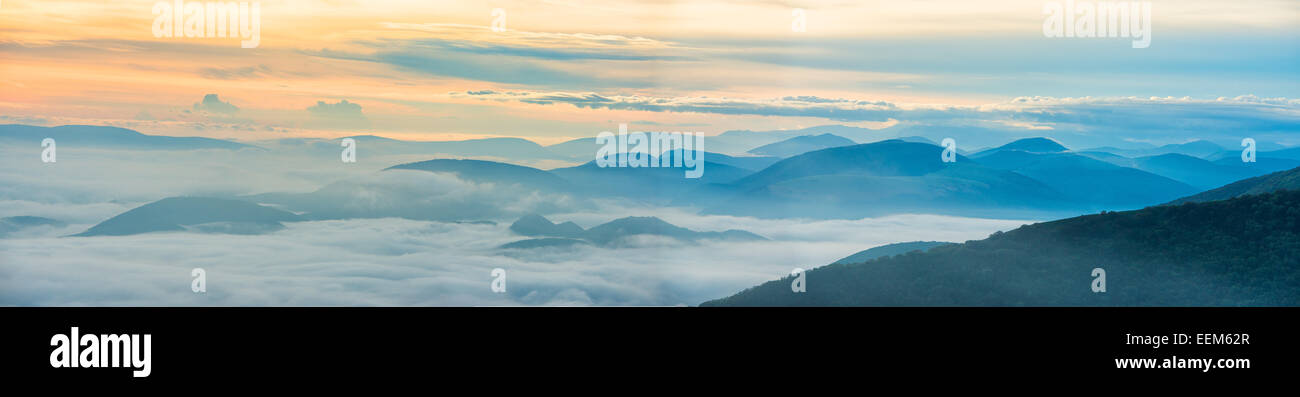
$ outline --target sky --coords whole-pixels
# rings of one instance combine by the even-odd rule
[[[1053,1],[672,1],[666,0],[422,1],[272,0],[255,2],[260,13],[256,48],[244,48],[236,37],[155,37],[155,1],[5,0],[0,5],[0,123],[118,125],[151,134],[212,137],[248,141],[293,137],[334,137],[369,134],[419,141],[511,136],[548,144],[592,136],[626,122],[634,129],[699,132],[709,136],[731,130],[777,130],[836,124],[873,128],[907,125],[995,127],[1009,138],[1071,133],[1104,137],[1115,145],[1176,143],[1207,138],[1230,147],[1243,135],[1288,145],[1300,145],[1300,1],[1152,1],[1148,48],[1134,48],[1130,37],[1045,37],[1046,8]]]

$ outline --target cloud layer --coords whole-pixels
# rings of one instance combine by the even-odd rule
[[[611,249],[581,247],[571,250],[502,251],[496,246],[523,238],[508,231],[506,224],[486,225],[425,222],[390,218],[292,223],[284,230],[260,237],[187,233],[160,233],[120,237],[67,238],[31,236],[0,241],[0,305],[173,305],[442,306],[493,305],[692,305],[785,275],[795,267],[808,268],[826,264],[865,248],[907,238],[965,241],[1022,224],[1018,221],[998,221],[912,215],[876,219],[804,223],[793,221],[758,221],[742,218],[680,218],[701,229],[739,227],[770,235],[774,242],[685,244],[644,238],[634,248]],[[207,294],[194,294],[190,289],[190,271],[197,266],[207,270]],[[507,270],[507,292],[501,295],[490,291],[492,268]],[[607,213],[572,214],[581,221],[610,220]]]

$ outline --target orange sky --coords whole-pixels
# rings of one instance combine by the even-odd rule
[[[791,32],[792,6],[778,2],[677,1],[500,1],[488,2],[301,0],[260,2],[260,43],[257,48],[241,49],[237,38],[153,37],[154,1],[4,0],[0,7],[0,115],[55,124],[77,123],[123,125],[149,133],[259,139],[287,136],[338,136],[368,133],[413,139],[454,139],[481,136],[522,136],[544,143],[591,135],[622,122],[713,133],[739,128],[793,128],[832,123],[872,126],[882,122],[739,114],[684,113],[596,109],[481,99],[448,93],[480,90],[589,93],[626,96],[770,99],[793,95],[917,104],[976,105],[1010,100],[1006,94],[973,90],[917,89],[918,84],[943,85],[943,76],[907,71],[759,64],[743,59],[753,49],[724,44],[701,49],[696,43],[717,40],[764,41],[862,39],[1018,34],[1037,40],[1043,1],[793,2],[806,10],[806,32]],[[1291,29],[1297,22],[1295,2],[1263,1],[1246,6],[1220,1],[1188,1],[1167,9],[1161,27],[1194,26],[1199,29],[1231,29],[1243,24],[1272,29]],[[361,106],[367,127],[335,129],[329,119],[315,120],[307,109],[321,101],[333,104],[345,100]],[[194,107],[208,93],[240,109],[233,114],[214,114]],[[494,7],[506,10],[505,32],[492,31]],[[827,50],[794,46],[782,57]],[[468,51],[471,55],[452,57],[447,50]]]

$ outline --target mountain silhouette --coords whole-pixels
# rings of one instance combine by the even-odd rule
[[[858,263],[863,263],[878,258],[903,254],[914,251],[925,252],[934,247],[955,244],[948,242],[926,241],[914,241],[888,244],[861,251],[849,256],[833,262],[833,264]]]
[[[935,247],[924,253],[914,252],[852,264],[834,264],[812,269],[805,273],[806,292],[793,293],[791,277],[765,283],[720,300],[705,302],[703,306],[1294,306],[1300,304],[1300,210],[1300,191],[1286,190],[1219,201],[1150,207],[1139,210],[1089,215],[1025,226],[981,240]],[[1095,268],[1103,269],[1106,279],[1106,292],[1094,292]]]
[[[807,135],[792,138],[778,142],[765,145],[749,150],[748,153],[766,156],[772,156],[781,158],[788,157],[812,151],[834,147],[854,145],[856,143],[849,139],[828,133],[818,135]]]
[[[82,147],[100,147],[142,150],[177,150],[222,149],[234,150],[245,149],[257,149],[256,147],[231,141],[198,137],[182,137],[146,135],[136,131],[119,127],[78,125],[67,125],[55,127],[46,127],[10,124],[0,126],[0,139],[25,141],[32,145],[37,145],[45,138],[53,138],[59,148]]]
[[[1131,149],[1127,149],[1112,147],[1102,147],[1089,149],[1084,151],[1106,152],[1132,158],[1152,156],[1174,153],[1187,155],[1200,158],[1209,158],[1225,151],[1225,147],[1203,140],[1195,140],[1190,142],[1179,144],[1169,144],[1153,148]]]
[[[398,164],[385,170],[415,170],[456,174],[460,179],[477,183],[495,183],[519,185],[543,191],[566,191],[573,188],[568,181],[549,172],[534,168],[510,164],[480,160],[444,159],[435,159],[421,162]]]
[[[1249,163],[1243,163],[1239,161],[1226,164],[1220,164],[1189,155],[1174,153],[1145,157],[1134,159],[1132,167],[1176,180],[1187,184],[1202,190],[1218,187],[1239,180],[1267,173],[1262,167],[1254,167]]]
[[[580,237],[584,231],[582,227],[572,222],[565,222],[560,224],[556,224],[542,216],[533,214],[522,217],[510,226],[510,230],[518,234],[529,236]]]
[[[721,183],[730,182],[752,173],[752,171],[711,161],[706,152],[703,164],[703,172],[699,178],[686,178],[685,172],[691,168],[679,167],[600,167],[594,160],[578,166],[553,169],[551,173],[572,183],[576,190],[584,194],[599,197],[607,197],[612,196],[633,198],[639,201],[655,203],[666,203],[686,192],[711,183]],[[681,151],[663,153],[673,165],[674,156],[681,155]],[[662,164],[661,157],[649,156],[649,162]],[[626,155],[615,155],[615,161]]]
[[[1003,150],[976,159],[980,164],[1025,175],[1041,182],[1082,204],[1088,209],[1129,209],[1158,204],[1193,193],[1199,190],[1192,186],[1163,176],[1132,168],[1128,168],[1074,153],[1033,153],[1016,150]]]
[[[44,226],[53,227],[62,227],[67,225],[64,222],[51,218],[32,216],[13,216],[0,218],[0,238],[4,237],[10,234],[24,229]]]
[[[1020,139],[1001,146],[980,151],[971,156],[977,159],[984,156],[1002,151],[1012,150],[1033,153],[1057,153],[1069,151],[1069,149],[1052,139],[1040,137],[1030,138]]]
[[[788,158],[733,183],[709,185],[690,193],[676,203],[704,208],[706,213],[768,217],[800,217],[849,219],[903,212],[920,212],[961,215],[998,216],[1022,215],[1026,213],[1067,213],[1072,205],[1069,199],[1042,182],[1013,172],[985,167],[958,153],[955,164],[941,162],[942,148],[934,145],[896,140],[886,141],[818,150]]]
[[[523,235],[546,237],[516,241],[501,247],[504,248],[519,248],[569,246],[574,244],[571,239],[606,247],[619,247],[626,244],[626,238],[636,236],[654,236],[667,237],[678,241],[691,243],[703,240],[728,241],[750,241],[767,240],[763,237],[743,230],[729,230],[721,232],[700,232],[676,226],[655,217],[628,217],[617,219],[585,230],[569,221],[558,225],[539,215],[528,215],[518,220],[511,226],[511,230]]]
[[[501,245],[499,248],[504,249],[524,249],[547,248],[566,248],[578,246],[590,246],[593,244],[584,240],[568,238],[557,238],[549,237],[547,238],[540,238],[521,240]]]
[[[202,197],[171,197],[147,204],[125,212],[102,222],[75,236],[120,236],[162,231],[179,231],[190,230],[215,233],[258,234],[277,230],[283,227],[280,222],[302,220],[299,216],[288,212],[244,201]]]
[[[1245,195],[1261,194],[1285,190],[1300,190],[1300,167],[1289,170],[1277,172],[1243,180],[1226,185],[1222,187],[1175,200],[1168,204],[1174,205],[1196,202],[1202,202],[1231,199]]]

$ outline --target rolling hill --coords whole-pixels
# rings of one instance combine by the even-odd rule
[[[1111,147],[1102,147],[1085,150],[1087,151],[1106,152],[1132,158],[1152,156],[1174,153],[1187,155],[1200,158],[1209,158],[1225,151],[1225,147],[1203,140],[1196,140],[1180,144],[1169,144],[1153,148],[1127,149]]]
[[[1300,190],[1300,168],[1295,168],[1290,170],[1277,172],[1270,174],[1243,180],[1218,188],[1175,200],[1167,204],[1174,205],[1193,202],[1202,202],[1231,199],[1239,196],[1268,193],[1283,190]]]
[[[984,167],[959,154],[955,163],[943,163],[940,159],[942,148],[933,145],[895,140],[818,150],[792,157],[729,184],[714,184],[692,192],[676,203],[704,208],[706,213],[768,217],[801,217],[849,219],[903,212],[918,212],[963,215],[1006,216],[1034,213],[1063,213],[1073,206],[1066,197],[1041,182],[1017,173]]]
[[[225,140],[197,137],[182,137],[147,135],[129,129],[105,126],[71,125],[48,127],[10,124],[0,126],[0,139],[9,140],[21,140],[37,146],[44,138],[53,138],[60,149],[75,147],[95,147],[140,150],[178,150],[223,149],[231,150],[248,149],[261,149],[254,146]]]
[[[1129,209],[1158,204],[1196,192],[1196,187],[1162,176],[1133,168],[1122,167],[1111,163],[1072,153],[1032,153],[1015,150],[1005,150],[989,154],[976,160],[981,164],[993,168],[1016,172],[1040,181],[1092,210],[1113,209]]]
[[[13,216],[0,218],[0,239],[18,231],[30,228],[45,227],[61,227],[66,226],[66,223],[55,219],[35,216]]]
[[[164,231],[183,231],[190,230],[200,232],[240,234],[258,234],[278,230],[284,226],[279,222],[300,221],[300,217],[291,213],[245,201],[200,197],[171,197],[147,204],[125,212],[102,222],[75,236],[83,237],[96,236],[119,236]]]
[[[685,178],[686,167],[600,167],[594,160],[578,166],[550,170],[551,173],[572,183],[577,192],[595,197],[625,197],[652,203],[667,203],[687,192],[712,183],[728,183],[752,173],[752,171],[711,161],[706,153],[703,165],[703,172],[699,178]],[[680,155],[680,151],[664,153],[670,160],[676,155]],[[650,162],[659,162],[660,158],[651,156]]]
[[[555,224],[543,216],[532,214],[520,218],[509,227],[510,230],[518,234],[528,236],[576,237],[581,236],[584,231],[582,227],[570,221],[559,224]]]
[[[570,246],[581,243],[593,244],[605,247],[619,247],[627,244],[627,238],[637,236],[655,236],[666,237],[682,242],[692,243],[704,240],[727,241],[752,241],[767,240],[763,237],[743,230],[728,230],[720,232],[700,232],[676,226],[655,217],[627,217],[614,220],[585,230],[571,222],[555,224],[543,217],[536,215],[522,217],[511,226],[511,230],[523,235],[545,237],[522,240],[503,245],[502,248],[528,248]]]
[[[915,251],[924,252],[935,247],[953,244],[949,242],[925,241],[914,241],[888,244],[861,251],[832,263],[837,264],[862,263],[882,257],[893,256]]]
[[[1029,225],[984,239],[853,264],[832,264],[805,272],[806,292],[793,293],[790,277],[765,283],[726,298],[705,302],[705,306],[1300,306],[1300,191],[1286,190],[1212,202],[1150,207],[1140,210],[1097,214]],[[1106,292],[1093,292],[1094,268],[1105,269]]]
[[[461,179],[478,183],[492,183],[518,185],[544,191],[568,191],[574,187],[566,180],[546,171],[529,167],[489,161],[477,160],[445,159],[436,159],[418,162],[401,164],[387,168],[386,170],[414,170],[443,173],[455,174]]]
[[[749,150],[748,153],[765,156],[772,156],[782,158],[793,156],[811,151],[835,147],[852,145],[856,144],[852,140],[828,133],[818,135],[808,135],[796,137],[762,146]]]
[[[1009,151],[1011,150],[1032,153],[1057,153],[1070,151],[1069,149],[1052,139],[1040,137],[1030,138],[1020,139],[1001,146],[977,152],[970,157],[978,158],[1002,151]]]

